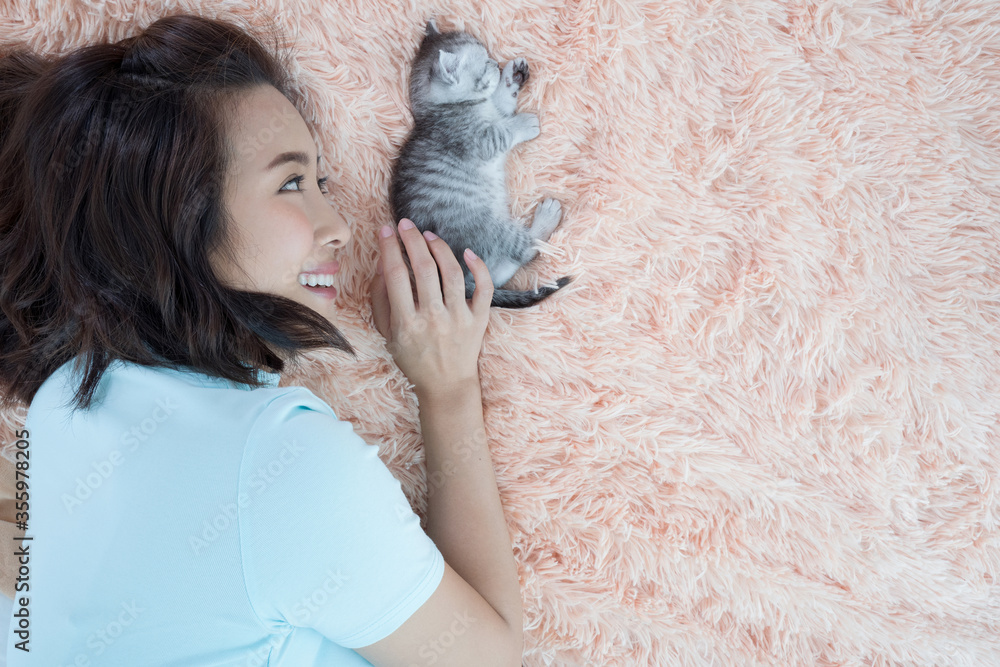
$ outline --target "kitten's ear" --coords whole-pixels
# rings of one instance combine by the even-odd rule
[[[425,36],[440,34],[440,32],[437,27],[436,22],[434,17],[431,17],[428,21],[426,25],[425,32]]]
[[[450,85],[458,84],[458,69],[461,62],[461,57],[445,50],[441,50],[439,53],[440,74],[443,81]]]

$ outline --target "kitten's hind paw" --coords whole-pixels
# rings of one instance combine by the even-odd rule
[[[547,241],[560,222],[562,217],[562,205],[558,200],[551,198],[547,198],[538,204],[535,211],[533,221],[529,230],[529,234],[534,238]]]

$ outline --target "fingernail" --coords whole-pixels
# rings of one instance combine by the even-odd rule
[[[414,228],[414,223],[408,219],[403,219],[398,225],[400,229],[406,230]]]
[[[383,270],[382,261],[380,257],[377,262],[376,269],[377,272],[380,276],[383,272]]]
[[[468,259],[474,259],[472,260],[478,259],[477,255],[470,249],[466,249],[465,254]]]
[[[389,225],[384,225],[381,230],[381,237],[384,238],[391,236],[393,232]]]
[[[424,233],[424,237],[428,240],[434,240],[438,238],[433,232],[429,231],[425,231]]]

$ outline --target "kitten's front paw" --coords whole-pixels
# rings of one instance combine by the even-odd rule
[[[517,113],[514,118],[517,124],[517,129],[520,141],[527,141],[536,138],[540,135],[540,123],[537,115],[533,113]]]
[[[523,86],[529,77],[529,70],[527,62],[524,58],[516,58],[512,63],[512,81],[519,86]]]
[[[502,71],[502,81],[505,87],[512,90],[516,97],[516,91],[520,89],[529,78],[529,70],[527,62],[524,58],[519,58],[507,62]]]

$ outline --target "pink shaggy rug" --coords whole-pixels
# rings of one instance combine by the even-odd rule
[[[171,9],[222,17],[275,17],[295,41],[299,76],[341,206],[355,233],[342,259],[339,325],[360,353],[358,363],[339,353],[311,354],[309,366],[281,381],[309,386],[379,452],[422,516],[426,487],[417,405],[372,323],[367,288],[377,257],[376,229],[388,220],[389,167],[412,122],[405,93],[409,65],[429,15],[444,29],[470,29],[501,62],[524,55],[533,69],[519,108],[540,113],[542,136],[515,149],[508,166],[513,213],[526,219],[543,195],[562,200],[566,217],[539,257],[509,283],[519,290],[569,274],[578,279],[532,310],[493,310],[481,360],[488,434],[521,578],[526,626],[525,665],[1000,665],[1000,39],[1000,13],[995,2],[603,0],[567,3],[367,0],[282,2],[12,2],[5,2],[0,32],[4,42],[26,42],[38,50],[62,50],[97,39],[125,37]],[[8,446],[25,413],[5,414],[1,436]]]

